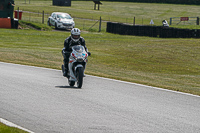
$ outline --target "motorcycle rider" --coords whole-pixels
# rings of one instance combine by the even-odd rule
[[[168,27],[169,27],[169,25],[167,21],[168,20],[163,20],[162,22],[163,26]]]
[[[72,47],[76,45],[80,45],[84,46],[85,49],[88,54],[88,50],[86,46],[84,38],[80,36],[81,32],[78,28],[73,28],[71,31],[71,35],[67,38],[65,39],[64,43],[64,47],[62,51],[62,53],[64,60],[63,59],[64,65],[64,71],[63,76],[65,76],[66,77],[68,72],[68,68],[69,58],[72,51]]]

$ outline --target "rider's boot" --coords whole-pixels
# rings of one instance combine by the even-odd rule
[[[65,77],[69,76],[67,74],[68,70],[66,69],[65,68],[63,75]]]
[[[64,63],[64,71],[63,76],[66,77],[68,76],[68,64]]]

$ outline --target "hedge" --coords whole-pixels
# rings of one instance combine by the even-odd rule
[[[168,38],[200,38],[200,30],[198,29],[192,29],[194,30],[188,29],[181,29],[168,27],[160,26],[156,26],[138,25],[128,25],[120,23],[108,22],[107,23],[107,32],[116,34],[125,35],[145,36],[153,37]]]
[[[177,4],[181,4],[196,5],[200,5],[200,0],[100,0],[101,1],[105,1],[120,2],[131,2],[146,3],[162,3]],[[74,1],[94,1],[92,0],[71,0]],[[99,1],[99,0],[95,0],[98,1]]]

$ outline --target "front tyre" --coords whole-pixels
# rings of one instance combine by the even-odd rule
[[[48,27],[49,26],[51,26],[50,21],[49,19],[47,22]]]
[[[83,81],[83,67],[78,67],[77,70],[77,74],[76,72],[77,76],[77,81],[78,79],[77,83],[77,87],[80,88],[82,87]]]

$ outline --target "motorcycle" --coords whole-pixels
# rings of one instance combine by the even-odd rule
[[[76,81],[77,83],[77,87],[80,88],[82,87],[83,81],[84,73],[86,66],[86,65],[88,61],[87,57],[90,56],[91,53],[89,51],[88,53],[86,52],[84,47],[80,45],[77,45],[72,47],[72,52],[70,54],[68,66],[69,69],[67,73],[68,74],[67,79],[68,77],[68,82],[70,86],[74,86]],[[64,74],[64,65],[62,65],[62,71]]]

